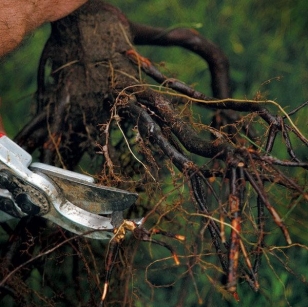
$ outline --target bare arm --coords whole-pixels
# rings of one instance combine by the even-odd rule
[[[67,15],[86,2],[88,0],[2,0],[0,6],[0,57],[15,48],[22,40],[24,36],[44,23],[54,21]]]

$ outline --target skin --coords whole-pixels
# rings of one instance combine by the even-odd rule
[[[66,16],[89,0],[0,0],[0,58],[10,52],[15,48],[16,48],[26,35],[41,25],[45,23],[54,21]],[[0,116],[0,133],[5,133],[5,131],[2,123],[1,114]],[[0,104],[1,102],[1,96],[0,98]]]
[[[88,0],[1,0],[0,17],[0,57],[13,50],[22,40],[25,36],[36,28],[45,23],[54,21],[67,15],[75,10]]]

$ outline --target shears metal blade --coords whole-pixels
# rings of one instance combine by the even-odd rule
[[[0,221],[7,220],[14,217],[20,218],[26,215],[39,215],[74,233],[97,239],[110,239],[113,235],[114,223],[111,218],[115,212],[121,212],[130,207],[137,200],[138,194],[111,187],[102,186],[95,183],[92,177],[85,175],[40,163],[35,163],[31,164],[33,158],[29,154],[5,135],[0,135],[0,210],[3,211]],[[142,221],[135,220],[136,224]]]

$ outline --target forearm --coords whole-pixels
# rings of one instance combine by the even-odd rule
[[[0,11],[0,56],[1,56],[13,49],[20,43],[25,35],[44,23],[54,21],[67,15],[76,9],[88,0],[1,0]]]

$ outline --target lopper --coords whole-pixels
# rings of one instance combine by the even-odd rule
[[[122,212],[133,204],[137,198],[137,194],[115,188],[95,184],[92,177],[41,163],[32,163],[32,156],[2,133],[0,135],[0,223],[15,218],[21,218],[28,215],[43,217],[74,233],[96,239],[110,239],[113,235],[113,229],[119,226],[123,220]],[[132,221],[138,225],[141,221]]]

